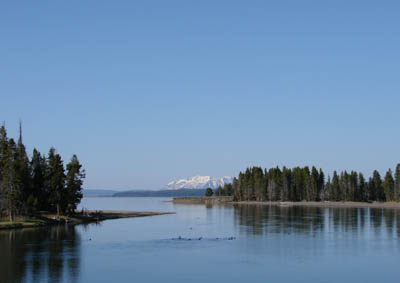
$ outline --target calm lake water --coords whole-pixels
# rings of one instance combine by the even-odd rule
[[[400,210],[388,209],[288,207],[248,205],[232,206],[215,206],[172,204],[167,198],[84,198],[80,207],[91,209],[109,209],[177,212],[173,215],[111,220],[96,224],[10,231],[0,231],[0,282],[267,282],[400,282]],[[185,240],[177,240],[180,236]]]

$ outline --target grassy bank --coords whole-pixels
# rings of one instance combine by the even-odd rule
[[[46,221],[40,219],[29,217],[18,217],[15,222],[11,222],[6,218],[0,218],[0,229],[7,229],[26,228],[42,226],[43,226],[47,225]]]

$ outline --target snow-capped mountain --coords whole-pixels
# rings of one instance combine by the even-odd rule
[[[232,177],[224,176],[226,177],[218,178],[212,178],[209,176],[196,176],[186,179],[182,179],[168,183],[165,188],[170,190],[187,189],[205,189],[209,187],[215,190],[218,186],[222,186],[226,183],[232,183]]]

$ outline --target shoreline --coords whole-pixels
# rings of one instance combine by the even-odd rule
[[[128,218],[141,217],[161,215],[174,214],[176,213],[172,212],[136,211],[118,210],[85,210],[83,214],[78,210],[75,215],[69,216],[60,216],[60,218],[56,219],[54,214],[48,214],[36,215],[29,217],[23,218],[22,220],[13,222],[5,221],[0,223],[0,230],[18,229],[27,228],[31,228],[51,226],[60,225],[77,225],[82,224],[97,223],[101,221],[115,219]]]
[[[359,202],[343,201],[345,202],[325,201],[320,202],[312,201],[308,202],[304,201],[298,202],[293,202],[287,201],[289,202],[269,201],[240,201],[236,202],[231,202],[229,203],[240,205],[272,205],[285,207],[286,206],[301,206],[308,207],[343,208],[381,208],[400,209],[400,202],[389,202],[385,203],[375,202],[371,203]]]
[[[221,204],[244,205],[266,205],[283,206],[281,207],[290,206],[320,207],[353,208],[383,208],[400,209],[400,202],[384,202],[382,203],[378,202],[366,203],[368,202],[335,201],[323,201],[319,202],[313,201],[308,202],[306,201],[295,202],[289,201],[284,202],[280,201],[233,201],[233,197],[176,197],[178,198],[173,198],[172,202],[179,204]]]

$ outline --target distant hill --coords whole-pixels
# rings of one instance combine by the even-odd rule
[[[205,189],[181,189],[177,190],[167,190],[149,191],[151,190],[144,191],[146,190],[138,191],[131,191],[117,192],[112,195],[114,197],[175,197],[196,196],[204,196],[205,194]]]
[[[83,196],[86,197],[90,197],[107,196],[111,196],[116,193],[118,192],[114,190],[110,190],[94,189],[84,189],[83,192]]]

